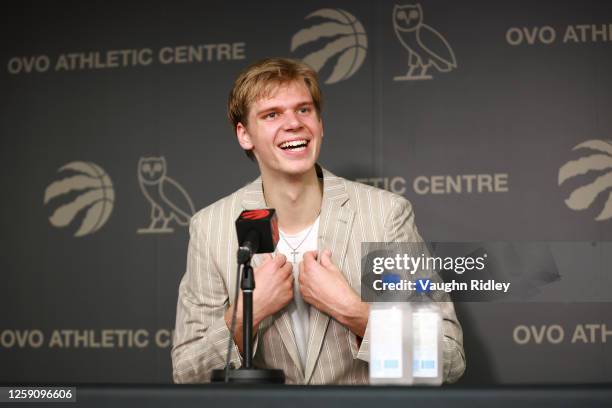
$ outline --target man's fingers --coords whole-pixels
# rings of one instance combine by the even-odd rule
[[[304,254],[302,262],[306,268],[316,268],[317,264],[318,264],[317,257],[318,256],[316,251],[309,251]]]
[[[288,277],[288,276],[292,275],[292,271],[293,269],[292,264],[288,263],[285,263],[279,270],[283,272],[285,275],[285,279],[289,278]]]
[[[331,251],[328,249],[327,249],[323,251],[321,257],[321,265],[326,268],[327,268],[334,265],[331,259]]]
[[[303,261],[299,263],[299,267],[298,282],[300,283],[300,287],[303,283],[305,274],[304,272],[305,268],[304,263]]]
[[[287,284],[287,292],[289,296],[289,299],[293,298],[294,288],[294,283],[292,278]]]
[[[277,253],[274,259],[274,260],[276,264],[279,268],[286,264],[286,256],[281,253]]]
[[[309,262],[316,261],[317,257],[317,252],[315,251],[308,251],[304,253],[303,257],[303,261],[305,262]]]

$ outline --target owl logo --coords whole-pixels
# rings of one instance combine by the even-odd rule
[[[195,212],[193,204],[191,199],[183,187],[174,180],[167,176],[167,167],[165,157],[140,157],[138,164],[138,168],[137,172],[139,184],[142,192],[151,205],[151,221],[148,227],[136,230],[140,234],[163,233],[170,233],[175,230],[168,225],[173,219],[178,225],[187,226],[191,217]]]
[[[394,77],[394,81],[426,80],[434,78],[427,72],[432,66],[440,72],[449,72],[458,66],[452,49],[444,37],[433,28],[423,23],[423,12],[420,4],[399,6],[395,5],[393,11],[393,24],[395,32],[400,42],[408,52],[408,72],[404,75]]]

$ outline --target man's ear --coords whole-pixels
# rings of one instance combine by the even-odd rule
[[[250,135],[248,132],[247,128],[240,121],[236,126],[236,133],[238,141],[241,147],[245,150],[252,150],[253,146]]]

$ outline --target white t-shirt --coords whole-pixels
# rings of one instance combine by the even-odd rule
[[[286,256],[288,262],[293,263],[294,287],[294,296],[293,300],[287,307],[291,318],[293,330],[303,368],[305,368],[307,348],[309,333],[309,321],[310,305],[305,302],[300,294],[299,285],[299,264],[302,260],[304,253],[308,251],[316,251],[319,225],[319,218],[318,216],[313,225],[294,235],[289,235],[280,231],[280,237],[276,250]]]

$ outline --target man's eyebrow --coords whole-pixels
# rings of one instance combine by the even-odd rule
[[[282,106],[275,105],[271,106],[265,107],[257,111],[256,110],[256,115],[259,115],[264,113],[273,111],[282,110]],[[314,106],[314,103],[311,101],[303,101],[295,104],[294,107],[310,106]]]

